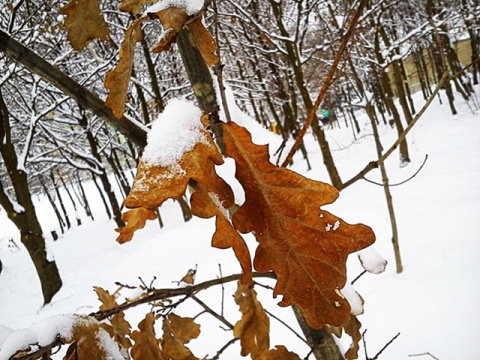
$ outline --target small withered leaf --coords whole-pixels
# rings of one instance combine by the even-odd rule
[[[123,12],[129,12],[133,14],[134,15],[138,15],[141,11],[141,6],[152,3],[156,2],[156,0],[122,0],[120,4],[119,5],[119,10]]]
[[[257,301],[256,293],[251,286],[243,284],[239,281],[237,290],[235,294],[235,301],[239,306],[243,317],[234,325],[234,336],[240,339],[241,345],[241,355],[244,356],[251,354],[252,359],[259,359],[269,351],[269,319],[261,304]]]
[[[186,318],[180,317],[172,313],[165,317],[163,323],[163,329],[164,335],[161,343],[163,355],[166,359],[191,360],[198,360],[185,345],[186,344],[193,339],[197,338],[200,334],[200,325],[196,324],[193,318]]]
[[[110,39],[110,33],[105,20],[100,10],[100,0],[71,0],[69,3],[60,9],[60,13],[66,15],[66,18],[64,24],[68,32],[67,37],[73,48],[78,51],[82,50],[89,42],[97,38],[106,41]]]
[[[119,54],[119,62],[111,71],[107,73],[105,80],[105,86],[109,91],[105,104],[110,108],[117,119],[120,119],[123,115],[125,108],[126,97],[130,80],[134,58],[134,49],[137,42],[141,41],[143,37],[141,29],[141,25],[145,18],[146,17],[140,17],[130,24],[125,33],[124,38],[121,44]]]
[[[122,244],[131,240],[135,231],[144,228],[147,220],[156,220],[157,216],[156,212],[142,207],[139,207],[128,211],[122,214],[122,220],[127,224],[123,227],[115,229],[120,235],[116,238],[118,243]]]
[[[147,359],[152,360],[166,360],[163,356],[160,349],[160,345],[156,337],[154,326],[155,320],[153,312],[149,312],[144,319],[138,324],[139,331],[132,331],[131,337],[134,342],[133,346],[131,350],[131,355],[133,360],[143,360]]]
[[[152,50],[152,51],[157,53],[163,51],[170,50],[171,44],[175,42],[178,35],[184,26],[187,19],[187,14],[185,8],[170,7],[155,13],[155,17],[161,22],[163,29],[162,36],[158,42]]]

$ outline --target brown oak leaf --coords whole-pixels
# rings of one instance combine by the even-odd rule
[[[122,0],[119,6],[119,10],[123,12],[129,12],[135,15],[139,14],[141,11],[141,6],[152,3],[156,2],[156,0]]]
[[[78,51],[82,50],[90,41],[97,38],[106,41],[110,39],[110,34],[104,18],[100,10],[100,0],[71,0],[69,3],[60,9],[60,13],[66,15],[66,18],[64,24],[68,32],[67,37],[74,49]]]
[[[242,283],[249,285],[253,284],[252,273],[252,265],[250,253],[244,240],[235,228],[233,227],[228,218],[229,216],[228,209],[234,205],[233,193],[228,185],[224,183],[228,188],[220,190],[224,185],[220,181],[217,186],[199,184],[191,196],[191,203],[192,213],[198,217],[207,218],[216,216],[216,230],[212,239],[212,246],[222,249],[233,248],[236,257],[240,264],[244,274],[241,279]],[[218,195],[223,193],[224,196]]]
[[[104,323],[101,324],[101,327],[107,331],[117,344],[119,344],[126,349],[130,348],[132,344],[129,338],[131,333],[131,329],[130,325],[125,319],[124,312],[118,312],[111,317],[110,320],[111,325]],[[102,303],[99,310],[106,310],[114,308],[118,306],[115,295],[111,294],[107,291],[100,287],[94,287],[95,292],[96,292],[99,299]]]
[[[239,281],[237,290],[235,294],[235,301],[239,306],[243,317],[234,325],[234,336],[240,339],[241,345],[241,355],[244,356],[250,354],[253,360],[259,359],[269,351],[269,319],[261,304],[257,301],[256,293],[251,286],[243,284]]]
[[[124,227],[115,229],[120,235],[115,239],[121,244],[122,244],[131,240],[135,231],[144,227],[147,220],[153,220],[157,218],[157,214],[153,211],[145,208],[140,207],[128,211],[122,214],[122,220],[127,223]]]
[[[182,318],[172,313],[165,317],[163,323],[163,331],[164,333],[162,343],[162,351],[163,355],[166,359],[185,360],[198,360],[185,345],[186,344],[193,339],[197,338],[200,334],[200,325],[196,324],[193,318]]]
[[[359,344],[362,336],[360,332],[361,324],[357,317],[351,314],[350,320],[343,326],[346,332],[352,339],[352,343],[348,351],[346,352],[345,357],[346,360],[352,360],[358,358]]]
[[[195,43],[207,65],[209,67],[213,65],[217,65],[219,62],[219,57],[216,51],[215,43],[212,36],[208,30],[204,26],[201,18],[197,18],[188,24],[188,28],[193,38]]]
[[[159,41],[152,50],[154,52],[160,52],[165,51],[170,49],[172,43],[175,42],[178,35],[182,29],[187,19],[187,13],[185,8],[170,7],[153,14],[148,14],[152,18],[158,18],[162,25],[163,31],[161,37]]]
[[[236,165],[236,176],[245,191],[245,203],[233,214],[233,224],[241,233],[254,232],[259,243],[254,260],[254,267],[259,271],[265,272],[273,270],[277,276],[277,283],[274,290],[274,295],[283,294],[282,306],[297,305],[302,309],[310,326],[320,328],[326,324],[339,325],[345,323],[350,318],[350,306],[339,290],[343,287],[346,281],[346,261],[348,254],[359,250],[373,243],[375,239],[372,229],[362,224],[350,225],[319,207],[333,202],[338,197],[338,191],[330,185],[309,179],[287,169],[277,167],[269,162],[268,147],[255,145],[251,141],[251,136],[246,129],[231,122],[223,125],[223,138],[226,148],[226,155],[235,159]]]
[[[277,345],[276,347],[268,352],[261,357],[261,360],[300,360],[300,357],[296,354],[292,352],[289,352],[285,346],[281,345]]]
[[[99,323],[90,319],[79,317],[76,321],[72,333],[72,337],[69,339],[62,339],[63,343],[73,342],[68,349],[64,358],[65,360],[88,359],[103,359],[107,358],[103,344],[100,343],[98,335],[100,331],[105,331],[101,328]]]
[[[143,35],[141,29],[141,25],[145,18],[146,17],[140,17],[130,24],[125,33],[124,38],[121,44],[119,54],[119,62],[111,71],[107,73],[105,80],[105,87],[110,91],[104,104],[110,108],[117,119],[120,119],[124,113],[125,107],[126,96],[133,66],[134,54],[134,48],[136,43],[142,40]]]
[[[181,197],[185,192],[188,184],[191,179],[200,184],[210,184],[223,187],[228,186],[215,172],[215,165],[219,165],[223,163],[223,159],[212,139],[210,134],[206,130],[202,130],[204,141],[197,142],[192,150],[184,153],[179,162],[171,166],[161,166],[153,165],[140,161],[135,179],[130,192],[124,201],[124,205],[129,208],[134,208],[143,207],[150,210],[155,210],[165,201],[170,198],[177,199]]]
[[[140,331],[133,331],[131,336],[134,341],[134,344],[131,350],[132,359],[137,360],[165,360],[161,352],[158,340],[157,341],[154,326],[155,321],[154,314],[150,312],[146,315],[145,319],[140,322],[138,326]]]

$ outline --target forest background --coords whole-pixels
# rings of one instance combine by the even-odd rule
[[[204,22],[214,36],[218,52],[221,56],[221,66],[213,66],[216,78],[220,75],[234,94],[238,107],[264,127],[280,135],[284,141],[277,149],[277,159],[284,160],[292,139],[302,139],[301,130],[306,121],[312,120],[309,130],[316,140],[329,178],[322,179],[341,191],[373,169],[367,166],[359,175],[345,181],[337,168],[325,133],[326,129],[335,127],[348,128],[355,141],[361,132],[360,114],[367,114],[373,126],[392,126],[398,132],[400,165],[406,167],[411,160],[407,141],[401,138],[418,119],[420,108],[413,102],[412,93],[421,93],[425,101],[431,100],[435,86],[438,82],[450,112],[457,115],[458,97],[468,102],[475,96],[474,87],[479,77],[479,6],[473,1],[429,1],[283,1],[250,2],[218,1],[205,4]],[[0,204],[18,228],[21,241],[30,253],[41,281],[44,301],[49,303],[62,284],[55,262],[47,256],[46,235],[55,238],[82,221],[77,213],[73,218],[64,205],[70,201],[78,212],[82,207],[93,219],[93,214],[89,209],[89,194],[81,185],[93,180],[108,215],[122,228],[121,201],[130,193],[133,174],[152,121],[173,98],[199,99],[191,76],[185,71],[180,54],[155,45],[159,39],[165,39],[165,30],[156,19],[144,19],[138,46],[132,56],[131,85],[123,87],[127,101],[122,115],[94,99],[107,97],[104,79],[116,67],[122,40],[134,20],[138,22],[139,7],[125,1],[119,12],[118,2],[102,1],[101,8],[109,32],[101,41],[88,39],[80,52],[68,36],[68,25],[61,13],[66,3],[53,1],[36,4],[26,1],[20,1],[2,6],[1,17],[1,139],[1,181]],[[32,196],[47,196],[58,221],[58,231],[44,235],[33,205]],[[322,97],[322,107],[330,110],[329,122],[311,116],[319,90]],[[176,199],[186,222],[192,217],[189,200],[185,195]],[[305,144],[299,141],[299,148],[308,169],[313,168]],[[392,205],[389,210],[394,238],[396,225]],[[395,259],[397,272],[403,271],[399,253]],[[383,184],[388,199],[388,179],[384,173]],[[340,51],[345,38],[349,40],[346,50]],[[27,50],[41,56],[35,60]],[[120,196],[115,195],[116,184],[121,191]],[[67,74],[74,83],[64,80]]]

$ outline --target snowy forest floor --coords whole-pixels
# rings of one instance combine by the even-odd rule
[[[409,359],[474,360],[480,359],[480,306],[480,220],[480,109],[457,98],[458,115],[452,116],[442,93],[443,106],[436,100],[408,136],[411,164],[400,168],[397,152],[388,159],[386,164],[390,182],[394,184],[409,178],[419,169],[428,154],[428,159],[420,172],[408,182],[391,188],[399,230],[399,239],[404,268],[403,273],[397,275],[391,240],[391,227],[382,187],[362,180],[342,191],[338,200],[325,208],[350,223],[363,223],[373,228],[377,238],[374,247],[389,263],[385,272],[379,275],[365,274],[353,285],[365,301],[365,313],[359,317],[365,335],[368,357],[372,357],[399,332],[399,337],[382,352],[380,359],[394,360]],[[115,242],[115,223],[106,219],[98,193],[92,184],[86,184],[94,206],[95,222],[90,221],[81,213],[84,225],[72,228],[57,240],[47,239],[48,247],[60,270],[64,285],[51,303],[43,308],[40,287],[34,268],[14,226],[6,217],[5,211],[0,210],[0,257],[4,268],[0,276],[0,356],[10,334],[23,333],[26,340],[34,332],[48,332],[56,314],[87,314],[97,310],[100,305],[92,286],[99,286],[112,292],[117,289],[115,282],[136,286],[140,284],[139,276],[147,285],[155,278],[155,288],[176,287],[173,281],[181,279],[189,269],[197,268],[196,283],[241,271],[232,251],[215,249],[210,246],[215,221],[195,218],[184,224],[179,205],[172,201],[165,203],[160,210],[166,227],[160,229],[157,221],[150,222],[145,229],[137,232],[131,242],[121,245]],[[338,169],[344,182],[356,174],[370,161],[376,160],[375,144],[366,116],[360,116],[365,125],[355,141],[352,132],[340,117],[341,129],[327,129],[326,133]],[[188,345],[196,356],[212,356],[233,336],[208,315],[201,315],[202,335]],[[307,171],[306,163],[298,154],[291,169],[317,180],[328,180],[317,142],[310,137],[305,140],[313,170]],[[304,358],[309,351],[304,343],[272,317],[272,346],[283,344]],[[291,310],[278,307],[268,290],[258,289],[260,300],[267,309],[300,331]],[[40,197],[35,200],[39,216],[46,234],[58,229],[56,219],[46,198]],[[236,284],[225,285],[224,314],[232,324],[241,317],[232,297]],[[277,137],[263,130],[257,124],[248,124],[255,143],[270,141],[270,151],[274,152],[280,142]],[[220,287],[200,293],[199,298],[219,312],[223,301]],[[151,307],[145,306],[126,311],[127,318],[134,328]],[[381,124],[380,129],[383,146],[386,150],[396,139],[396,130]],[[195,302],[185,302],[175,312],[182,316],[194,316],[202,310]],[[348,261],[349,281],[353,280],[362,270],[357,257],[353,254]],[[221,359],[241,359],[239,345],[235,344],[222,354]],[[233,164],[228,160],[222,167],[222,174],[229,179],[233,178]],[[371,180],[382,183],[378,169],[365,176]],[[255,251],[255,239],[247,235],[248,245]],[[423,100],[417,93],[416,98],[417,108],[421,107]],[[367,359],[362,343],[359,359]],[[349,339],[341,339],[342,347],[348,349]],[[477,107],[480,100],[480,88],[477,88]],[[262,283],[273,285],[271,280],[258,280]],[[122,296],[130,295],[123,289]]]

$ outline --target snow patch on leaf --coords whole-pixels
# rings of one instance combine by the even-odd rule
[[[203,127],[201,121],[201,112],[199,108],[192,103],[182,100],[172,100],[154,122],[151,130],[148,135],[148,143],[143,154],[142,159],[147,165],[167,167],[176,165],[181,159],[184,153],[192,151],[197,143],[207,143],[205,136],[201,131]]]
[[[199,12],[203,8],[204,4],[204,0],[160,0],[159,2],[152,5],[146,9],[145,14],[154,13],[173,7],[176,8],[185,8],[188,16],[193,15]]]

